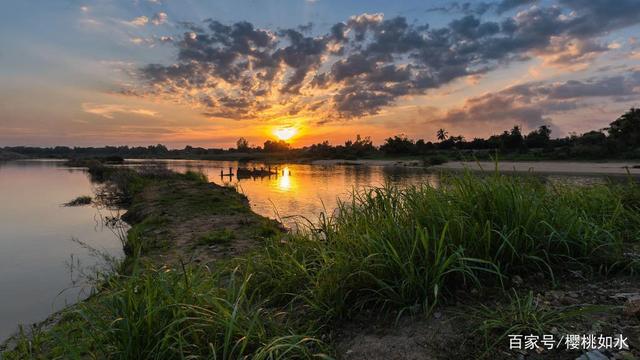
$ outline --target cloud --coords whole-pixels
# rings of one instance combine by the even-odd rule
[[[427,9],[428,12],[459,13],[471,15],[482,15],[489,11],[493,11],[499,14],[527,5],[533,4],[537,2],[537,0],[503,0],[498,2],[486,2],[482,1],[478,2],[448,2],[446,5],[438,6]]]
[[[606,51],[616,49],[593,39],[578,39],[566,36],[560,36],[558,37],[552,37],[548,46],[544,48],[534,52],[534,54],[540,57],[543,61],[543,65],[557,67],[572,70],[581,70],[586,68],[598,56]]]
[[[158,113],[152,110],[141,108],[135,108],[122,105],[114,104],[104,104],[86,103],[81,104],[83,111],[87,113],[97,115],[103,117],[107,119],[114,119],[116,113],[120,113],[137,115],[149,117],[157,117]]]
[[[168,16],[165,12],[157,12],[153,17],[151,21],[153,24],[157,26],[166,23]]]
[[[140,16],[138,17],[137,17],[128,22],[126,22],[130,25],[139,27],[142,26],[146,25],[149,21],[149,18],[145,16]]]
[[[463,106],[448,111],[441,116],[432,117],[428,122],[435,122],[447,126],[480,130],[489,128],[502,129],[518,124],[528,131],[543,125],[555,125],[552,118],[554,114],[581,109],[589,108],[589,100],[596,98],[605,98],[610,102],[636,100],[640,94],[640,71],[630,72],[627,76],[611,76],[559,82],[531,82],[510,87],[500,91],[486,94],[466,100]]]
[[[503,0],[496,4],[495,9],[496,7],[496,12],[500,14],[507,11],[520,7],[527,5],[533,4],[537,2],[537,0]]]
[[[560,0],[561,6],[534,6],[502,19],[485,21],[474,15],[463,16],[440,28],[431,28],[428,24],[410,23],[403,17],[384,18],[383,14],[362,14],[333,25],[327,33],[313,36],[296,29],[271,30],[258,28],[246,21],[227,25],[210,19],[201,24],[184,23],[184,34],[170,43],[176,48],[177,60],[170,64],[149,64],[139,70],[140,86],[122,92],[167,98],[199,106],[206,115],[238,119],[272,119],[290,116],[303,116],[325,121],[354,118],[376,114],[405,96],[421,95],[457,80],[473,78],[515,62],[525,61],[533,57],[541,58],[547,66],[581,67],[610,49],[599,39],[613,31],[640,22],[640,1],[622,0],[610,9],[601,0]],[[506,11],[530,2],[526,1],[504,1],[497,5]]]

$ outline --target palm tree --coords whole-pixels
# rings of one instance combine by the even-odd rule
[[[448,132],[442,128],[437,131],[437,139],[442,142],[446,140],[448,136]]]

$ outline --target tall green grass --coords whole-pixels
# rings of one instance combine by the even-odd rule
[[[220,273],[211,272],[204,268],[186,268],[178,269],[144,267],[144,271],[134,270],[130,276],[114,275],[103,284],[99,294],[67,311],[63,321],[43,338],[42,333],[35,339],[23,336],[14,352],[5,354],[7,359],[44,358],[78,358],[137,359],[304,359],[325,357],[322,351],[323,345],[317,339],[292,331],[285,318],[264,306],[262,300],[253,298],[246,288],[251,276],[235,272],[222,278]],[[42,358],[36,354],[48,354]]]
[[[514,290],[513,295],[507,295],[507,303],[491,306],[481,305],[466,309],[466,313],[460,315],[474,320],[475,326],[473,333],[480,335],[484,342],[484,352],[482,357],[486,357],[491,352],[511,334],[535,334],[540,336],[544,334],[563,333],[570,331],[565,325],[589,314],[608,309],[606,306],[569,306],[562,308],[552,308],[544,305],[542,300],[534,296],[532,291],[524,295],[519,295]]]
[[[364,309],[391,308],[403,311],[429,311],[441,298],[449,298],[454,290],[501,283],[505,276],[543,271],[553,277],[559,269],[574,267],[603,272],[630,270],[639,265],[624,254],[640,242],[640,215],[636,204],[627,202],[629,194],[638,194],[638,186],[630,183],[579,187],[546,183],[533,177],[487,176],[465,174],[461,176],[444,177],[440,186],[421,185],[402,189],[391,187],[373,188],[354,193],[350,201],[341,203],[335,216],[322,218],[319,226],[272,242],[245,260],[246,271],[254,273],[251,286],[271,303],[305,309],[326,322],[347,317]]]

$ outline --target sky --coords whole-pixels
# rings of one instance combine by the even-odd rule
[[[7,0],[0,3],[0,146],[83,146],[164,144],[174,149],[186,146],[231,147],[240,136],[256,146],[276,137],[287,137],[295,147],[327,140],[336,145],[359,134],[371,137],[378,145],[391,135],[402,134],[414,139],[434,140],[438,128],[469,139],[497,134],[518,124],[527,132],[542,125],[551,126],[553,138],[603,128],[629,108],[640,106],[640,0],[481,0],[477,1],[373,0],[84,0]]]

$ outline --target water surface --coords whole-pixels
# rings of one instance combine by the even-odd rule
[[[85,172],[61,167],[60,163],[47,161],[0,163],[0,341],[14,332],[19,324],[29,324],[43,320],[52,313],[86,296],[89,290],[78,272],[81,268],[87,271],[101,260],[90,254],[88,250],[72,239],[76,239],[99,250],[115,256],[121,255],[121,243],[110,230],[101,225],[99,210],[92,206],[64,207],[60,205],[82,195],[92,195],[93,186],[88,179]]]

